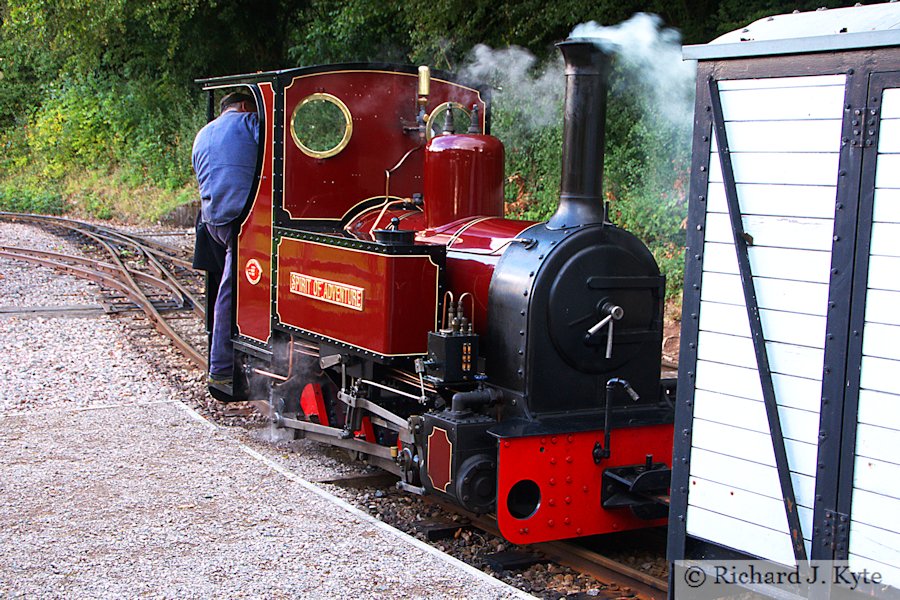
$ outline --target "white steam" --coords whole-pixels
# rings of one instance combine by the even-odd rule
[[[461,71],[462,76],[473,81],[485,82],[494,88],[495,100],[506,106],[527,107],[519,113],[527,126],[540,127],[551,124],[559,119],[559,110],[565,89],[562,57],[558,55],[537,69],[537,60],[531,53],[520,47],[513,46],[506,49],[495,50],[481,43],[473,49],[466,64]]]
[[[590,40],[616,54],[617,76],[626,78],[623,84],[613,88],[628,93],[651,94],[644,101],[644,106],[677,125],[689,128],[692,118],[696,64],[692,61],[683,61],[681,55],[680,32],[664,26],[660,17],[645,13],[637,13],[627,21],[611,26],[602,26],[593,21],[576,26],[569,37]],[[558,121],[565,89],[563,60],[559,52],[540,66],[534,55],[519,46],[496,50],[484,45],[478,45],[472,51],[461,71],[464,77],[489,84],[495,89],[495,101],[507,107],[516,107],[524,126],[539,128]],[[642,83],[640,92],[628,88],[628,80]]]
[[[617,55],[616,59],[625,75],[643,83],[645,88],[650,91],[649,105],[674,124],[690,124],[693,109],[696,62],[681,60],[681,37],[679,31],[664,26],[659,16],[645,13],[637,13],[628,20],[613,26],[602,26],[593,21],[575,26],[569,38],[587,39]]]

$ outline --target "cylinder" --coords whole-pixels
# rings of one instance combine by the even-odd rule
[[[606,111],[608,80],[612,57],[607,51],[590,41],[580,40],[568,40],[558,44],[566,64],[566,93],[564,115],[564,138],[562,152],[562,169],[560,202],[557,210],[548,223],[551,228],[563,228],[603,222],[604,212],[602,193]]]

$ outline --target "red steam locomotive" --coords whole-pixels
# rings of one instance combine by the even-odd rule
[[[589,41],[571,40],[559,44],[566,61],[566,99],[561,198],[557,212],[544,224],[503,218],[504,147],[490,134],[490,90],[464,85],[427,69],[367,64],[316,67],[202,80],[211,100],[216,89],[246,87],[258,101],[261,128],[257,184],[240,225],[236,250],[233,328],[235,375],[233,388],[211,387],[214,396],[225,401],[272,398],[276,423],[303,436],[336,445],[398,475],[404,490],[441,496],[477,513],[495,512],[503,536],[516,543],[529,543],[665,524],[672,451],[672,386],[660,382],[664,280],[650,252],[637,238],[609,222],[601,195],[606,91],[610,57]]]

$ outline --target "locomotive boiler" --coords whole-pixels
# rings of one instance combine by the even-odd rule
[[[240,221],[234,260],[235,302],[233,329],[236,374],[233,387],[211,387],[214,396],[224,401],[271,398],[276,423],[303,436],[338,446],[399,476],[398,486],[410,492],[440,496],[476,513],[495,513],[503,536],[516,543],[529,543],[665,524],[672,448],[672,388],[660,382],[664,279],[645,244],[609,221],[601,195],[606,94],[610,55],[586,40],[569,40],[559,44],[567,66],[561,200],[555,214],[544,224],[503,217],[504,147],[490,132],[490,91],[427,69],[367,64],[335,65],[203,80],[206,90],[244,86],[258,100],[261,128],[257,186]]]

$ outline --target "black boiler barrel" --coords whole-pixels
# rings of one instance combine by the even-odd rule
[[[563,228],[603,222],[604,212],[602,193],[603,165],[608,80],[612,57],[607,51],[590,41],[578,40],[567,40],[557,44],[565,60],[566,89],[560,202],[557,210],[548,223],[551,228]]]

